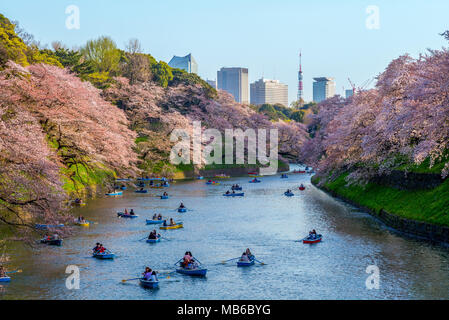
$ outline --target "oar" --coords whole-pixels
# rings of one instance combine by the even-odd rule
[[[262,265],[266,265],[267,264],[256,259],[253,259],[258,262]]]
[[[88,222],[92,224],[98,224],[98,222],[97,222],[86,220]]]
[[[124,283],[128,281],[139,280],[142,278],[133,278],[131,279],[124,279],[120,282]]]
[[[172,240],[161,236],[160,238],[168,241],[170,241]]]
[[[182,258],[180,259],[174,264],[175,266],[184,259]]]
[[[227,262],[241,258],[239,257],[231,259],[224,261],[220,262],[223,264],[225,264]]]
[[[147,239],[147,237],[144,237],[144,238],[137,240],[140,241]]]
[[[202,264],[201,261],[199,261],[196,257],[192,257],[193,259],[201,264]]]
[[[6,274],[21,273],[22,271],[23,270],[19,269],[18,270],[6,272]]]

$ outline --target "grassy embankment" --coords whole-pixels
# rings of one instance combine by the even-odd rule
[[[400,190],[372,183],[368,183],[365,187],[353,185],[347,187],[345,179],[348,174],[343,174],[335,180],[331,182],[325,183],[325,189],[332,191],[344,198],[365,207],[373,210],[377,213],[382,209],[392,214],[405,218],[429,223],[438,225],[449,226],[449,179],[447,179],[440,185],[434,189],[426,190]],[[429,169],[428,161],[418,166],[403,166],[402,169],[419,173],[439,173],[445,164],[438,164]],[[318,182],[318,178],[314,178],[314,182]]]

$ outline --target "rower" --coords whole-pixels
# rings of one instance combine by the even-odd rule
[[[160,213],[157,218],[158,220],[162,220],[162,216]]]
[[[157,219],[157,215],[156,212],[153,216],[152,220],[156,220]]]
[[[128,215],[128,211],[127,208],[125,208],[124,213],[126,215]]]
[[[0,265],[0,278],[2,278],[6,277],[6,272],[7,274],[6,268],[2,265]]]
[[[145,270],[142,275],[143,275],[143,279],[147,281],[150,281],[151,280],[152,272],[153,272],[151,268],[147,267],[146,266]]]
[[[164,191],[163,196],[168,196],[168,194],[169,193],[165,192]]]
[[[250,262],[250,260],[246,252],[243,252],[242,255],[239,260],[243,262]]]
[[[230,194],[230,193],[229,189],[227,192],[226,190],[226,194]]]
[[[179,207],[180,208],[185,208],[184,203],[183,205],[182,201]]]
[[[132,210],[131,208],[130,215],[135,215],[133,208]]]
[[[154,231],[151,231],[148,237],[148,239],[157,239],[156,230],[152,230]]]
[[[176,225],[173,219],[174,218],[170,218],[170,226],[175,226]]]
[[[96,246],[92,249],[93,251],[93,253],[97,253],[100,249],[101,248],[101,244],[100,243],[96,243]]]

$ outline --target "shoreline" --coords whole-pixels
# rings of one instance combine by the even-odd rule
[[[316,182],[311,179],[311,184],[333,197],[343,201],[355,207],[364,212],[369,214],[381,222],[387,227],[393,231],[405,236],[421,240],[429,241],[449,248],[449,227],[442,226],[421,221],[401,217],[390,213],[382,209],[378,212],[368,207],[359,204],[341,195],[334,191],[329,189],[324,186],[318,186]]]

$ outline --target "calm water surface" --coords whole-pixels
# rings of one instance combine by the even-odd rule
[[[221,186],[207,186],[204,181],[177,182],[167,189],[171,197],[168,201],[157,198],[161,191],[156,189],[145,195],[126,191],[123,197],[93,200],[76,212],[97,223],[87,228],[80,228],[74,236],[65,240],[63,247],[43,246],[36,250],[11,249],[12,263],[22,269],[23,273],[13,275],[13,282],[0,286],[0,299],[449,299],[449,249],[397,235],[370,216],[329,196],[311,185],[309,175],[290,174],[288,179],[280,179],[280,175],[262,178],[261,184],[249,184],[246,177],[224,180]],[[208,269],[207,278],[192,278],[174,273],[168,279],[160,280],[160,289],[150,290],[140,287],[136,281],[123,284],[120,280],[137,277],[146,266],[165,271],[175,270],[173,264],[189,249]],[[184,222],[184,229],[160,231],[163,236],[169,239],[156,244],[149,244],[139,240],[147,235],[154,227],[145,225],[145,218],[149,218],[156,212]],[[249,268],[237,268],[235,263],[220,264],[221,261],[239,256],[246,247],[250,248],[257,258],[268,265],[255,265]],[[69,291],[65,285],[67,265],[78,265],[81,271],[81,289]],[[97,240],[117,254],[113,261],[96,260],[89,255]],[[368,276],[365,269],[370,265],[377,265],[380,271],[380,289],[368,290],[364,284]],[[315,245],[305,245],[296,241],[306,235],[312,227],[324,235],[323,242]],[[228,198],[221,195],[234,183],[242,184],[245,194],[245,198]],[[133,208],[140,217],[132,220],[117,218],[116,212],[125,208]],[[181,200],[191,211],[180,214],[175,211]],[[293,189],[296,196],[289,198],[282,195],[287,188]],[[303,182],[307,189],[301,193],[297,188]]]

